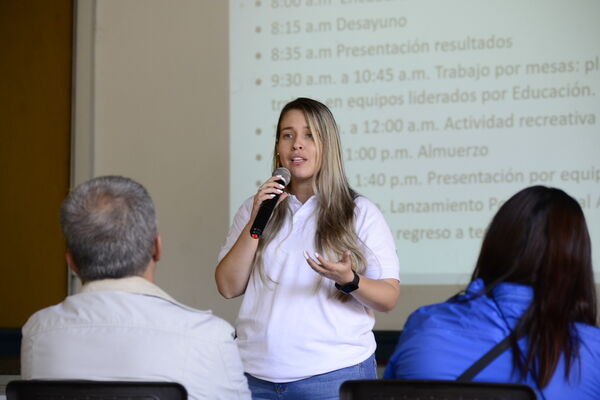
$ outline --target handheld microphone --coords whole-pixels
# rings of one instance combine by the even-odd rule
[[[260,238],[267,223],[270,218],[276,204],[281,194],[276,194],[273,198],[265,200],[261,203],[259,210],[250,230],[250,235],[255,239]],[[291,175],[288,169],[284,168],[277,168],[272,174],[272,176],[280,175],[283,178],[276,181],[276,182],[285,186],[290,182]]]

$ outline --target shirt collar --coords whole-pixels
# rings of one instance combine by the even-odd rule
[[[520,317],[525,310],[530,306],[534,296],[534,290],[532,286],[508,282],[499,283],[492,291],[493,298],[498,307],[500,307],[505,315],[515,317]],[[466,296],[473,296],[479,294],[485,287],[484,282],[480,277],[470,283],[466,291]]]
[[[156,285],[153,283],[139,276],[132,276],[118,279],[109,279],[97,280],[86,283],[82,286],[80,293],[85,293],[101,291],[116,291],[148,295],[164,298],[170,302],[177,303],[172,297]]]
[[[526,301],[530,301],[533,297],[533,288],[528,285],[520,284],[509,282],[500,282],[492,291],[492,292],[496,298],[508,297],[524,299]],[[480,277],[469,284],[466,290],[467,295],[475,295],[481,292],[486,287],[484,282]]]
[[[290,193],[289,196],[289,202],[288,204],[294,209],[292,210],[297,210],[297,209],[310,204],[316,201],[316,195],[313,195],[307,199],[305,203],[301,203],[297,198],[295,195]]]

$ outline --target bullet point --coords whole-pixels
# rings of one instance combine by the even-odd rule
[[[255,59],[260,59],[261,57],[261,53],[259,52],[257,52],[255,56],[257,58]]]
[[[259,26],[258,25],[255,29],[256,34],[257,33],[260,33],[261,31],[261,27]]]
[[[260,86],[262,82],[261,79],[256,79],[255,83],[256,83],[257,86]]]
[[[257,128],[255,131],[256,134],[259,135],[263,132],[262,131],[260,128]]]
[[[256,160],[258,161],[262,160],[262,155],[258,154],[256,156]]]

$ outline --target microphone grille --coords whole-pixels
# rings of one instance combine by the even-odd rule
[[[287,168],[286,168],[280,167],[282,168],[277,168],[274,172],[273,170],[272,176],[281,175],[284,181],[284,185],[286,185],[290,182],[291,176],[291,174]]]

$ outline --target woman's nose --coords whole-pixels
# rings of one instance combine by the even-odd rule
[[[294,150],[298,149],[302,149],[303,147],[303,145],[301,141],[299,140],[295,140],[293,144],[293,148]]]

